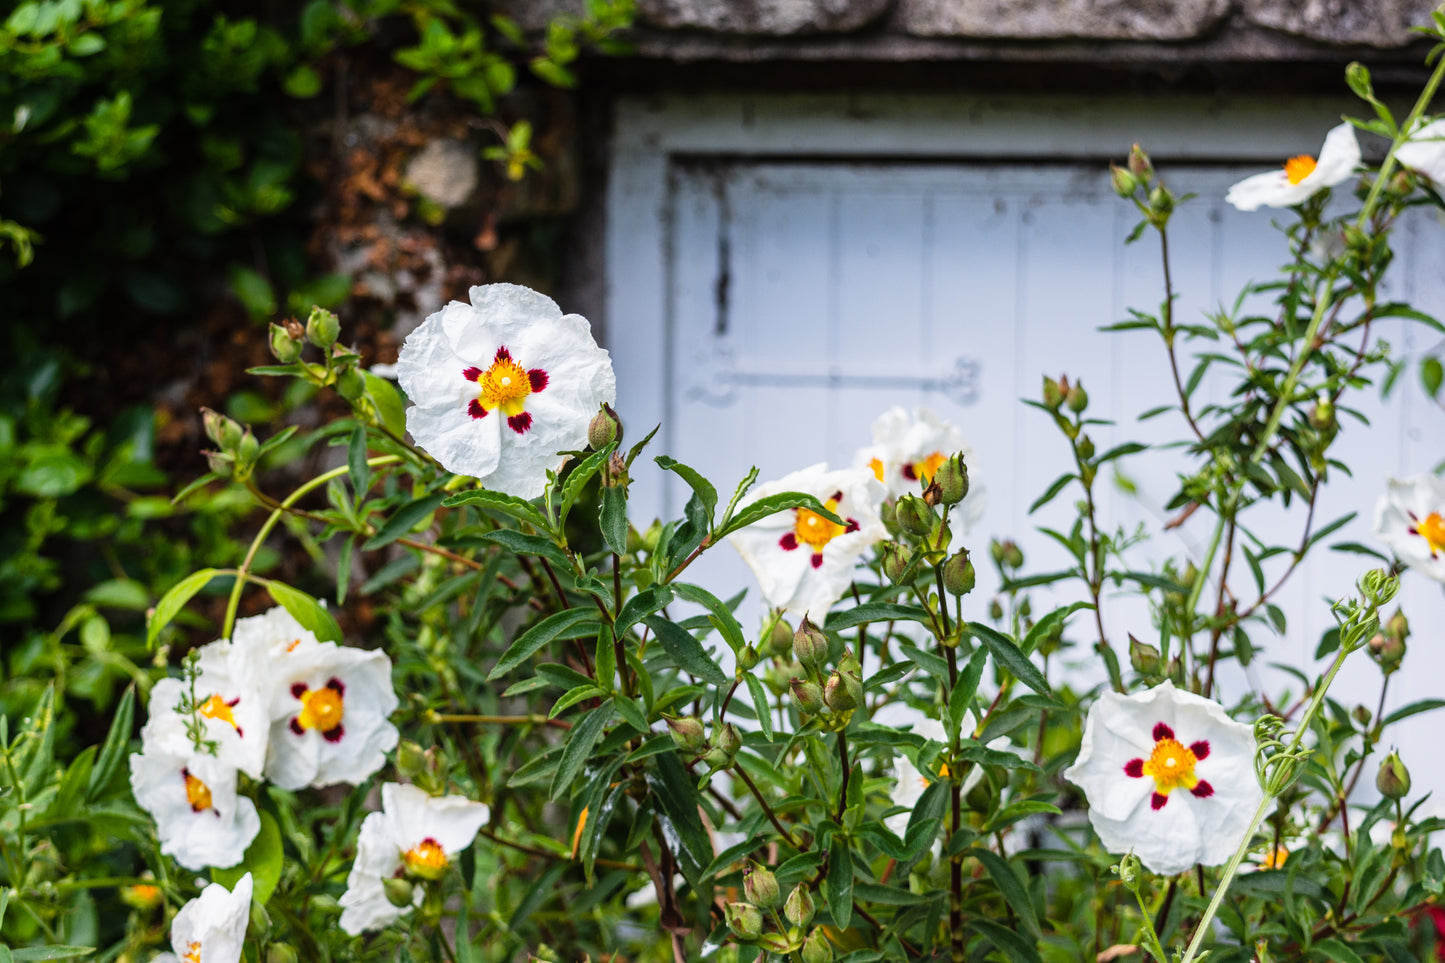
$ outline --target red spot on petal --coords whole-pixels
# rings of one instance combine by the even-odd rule
[[[240,699],[239,697],[228,701],[227,705],[231,707],[235,707],[239,703]]]
[[[304,729],[299,723],[298,718],[294,717],[290,720],[289,727],[294,734],[300,736],[304,735]]]
[[[508,361],[513,360],[509,350],[504,346],[500,346],[497,351],[494,357],[494,361]]]
[[[339,695],[344,695],[345,690],[345,686],[343,682],[337,678],[331,677],[326,684],[326,687],[334,691]]]
[[[1214,791],[1210,783],[1201,779],[1191,791],[1194,796],[1200,798],[1207,798],[1213,795]]]
[[[238,738],[243,738],[244,734],[243,730],[239,725],[235,729]]]
[[[821,567],[824,561],[822,553],[815,553],[811,559],[811,566],[816,569]]]
[[[531,392],[542,392],[547,386],[549,382],[548,375],[542,369],[534,368],[527,372],[529,378]]]
[[[1142,777],[1144,760],[1140,758],[1136,758],[1127,762],[1124,767],[1124,771],[1129,777],[1138,778]]]
[[[1163,808],[1168,801],[1167,795],[1156,793],[1152,794],[1150,804],[1152,810],[1159,810]]]
[[[1189,748],[1196,758],[1196,760],[1204,760],[1210,755],[1210,743],[1206,740],[1200,740],[1191,744]]]
[[[533,419],[529,413],[523,412],[517,415],[508,417],[507,422],[508,426],[515,432],[519,434],[524,434],[530,427]]]
[[[1174,738],[1174,732],[1169,726],[1162,722],[1158,722],[1152,731],[1153,738],[1156,742],[1161,740]]]
[[[302,682],[297,682],[292,685],[290,690],[293,697],[299,698],[308,690],[308,686]]]
[[[913,462],[903,464],[901,471],[902,476],[911,481],[917,481],[918,477],[914,469]]]
[[[338,725],[331,729],[323,731],[322,735],[326,741],[334,743],[339,741],[344,735],[344,725]]]
[[[779,543],[780,547],[787,551],[795,550],[798,546],[798,544],[795,532],[790,531],[780,538]]]
[[[854,532],[860,530],[860,526],[858,522],[851,518],[845,518],[846,524],[845,532],[848,533]]]
[[[488,412],[481,404],[480,399],[472,399],[468,406],[468,412],[473,419],[481,419],[486,417]]]
[[[836,491],[831,495],[830,499],[835,505],[841,501],[843,497],[843,493],[840,491]]]
[[[474,366],[464,369],[463,373],[466,380],[475,382],[479,379],[483,372],[480,368]]]

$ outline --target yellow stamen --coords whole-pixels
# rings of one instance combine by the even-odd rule
[[[213,694],[200,706],[199,711],[202,716],[222,721],[239,731],[240,729],[235,720],[231,705],[218,694]]]
[[[439,879],[447,871],[448,859],[443,849],[435,839],[428,837],[404,853],[403,858],[409,875],[431,880]]]
[[[1299,184],[1314,171],[1317,165],[1316,159],[1308,155],[1301,155],[1290,158],[1285,162],[1284,167],[1289,183],[1293,185]]]
[[[288,644],[286,651],[289,653],[295,650],[300,645],[302,640],[299,638],[295,638],[292,642]]]
[[[1283,846],[1277,846],[1263,856],[1259,862],[1260,869],[1277,869],[1282,867],[1289,855],[1288,850]]]
[[[481,388],[478,399],[483,409],[490,411],[500,407],[504,414],[510,417],[523,413],[526,398],[531,392],[531,383],[527,371],[509,356],[497,358],[492,364],[478,379]]]
[[[1445,550],[1445,521],[1439,512],[1432,512],[1421,522],[1416,525],[1416,532],[1425,539],[1433,555]]]
[[[302,710],[297,717],[297,723],[304,729],[318,729],[323,732],[330,732],[342,724],[344,713],[344,704],[342,694],[328,685],[301,693],[299,698],[302,703]]]
[[[1175,788],[1193,789],[1200,781],[1194,770],[1198,760],[1192,750],[1173,738],[1165,738],[1157,741],[1149,757],[1143,764],[1143,774],[1154,778],[1157,793],[1166,796]]]
[[[198,941],[190,941],[187,947],[187,951],[182,958],[186,963],[200,963],[201,957],[201,943]]]
[[[211,809],[213,805],[212,793],[207,785],[187,771],[184,774],[186,798],[194,812],[199,812]]]
[[[807,508],[798,508],[795,529],[795,534],[798,541],[812,547],[815,552],[819,551],[837,536],[844,534],[845,527],[830,521]],[[837,500],[829,499],[823,503],[829,511],[836,514]]]
[[[913,463],[914,472],[925,485],[929,484],[933,476],[948,458],[943,452],[935,451],[923,459]]]
[[[885,478],[884,464],[880,459],[875,457],[869,460],[869,467],[879,482],[883,482]]]

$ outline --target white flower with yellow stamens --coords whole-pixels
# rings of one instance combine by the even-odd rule
[[[952,454],[961,453],[971,473],[976,469],[976,454],[956,426],[942,419],[928,408],[919,407],[909,411],[896,405],[878,417],[872,424],[874,444],[861,449],[855,457],[855,465],[870,470],[886,487],[888,497],[895,498],[905,494],[921,494],[931,481],[934,473]],[[968,495],[950,510],[950,530],[957,536],[965,534],[980,517],[983,509],[984,493],[976,477],[972,477]]]
[[[386,753],[397,745],[398,731],[388,718],[399,703],[391,682],[391,662],[384,652],[340,646],[332,642],[301,641],[273,670],[270,681],[270,736],[265,776],[284,788],[319,787],[341,782],[359,784],[384,765]]]
[[[171,927],[171,943],[175,955],[163,953],[154,958],[153,963],[240,963],[252,900],[253,883],[252,876],[248,871],[236,884],[235,889],[229,891],[220,883],[212,883],[204,888],[198,897],[188,902],[177,912]]]
[[[1090,821],[1105,849],[1112,853],[1134,852],[1148,869],[1163,876],[1182,872],[1197,863],[1211,867],[1223,863],[1237,850],[1263,796],[1252,765],[1256,745],[1252,727],[1232,720],[1218,703],[1178,689],[1167,682],[1131,697],[1105,691],[1089,709],[1077,761],[1063,774],[1087,796]]]
[[[757,487],[741,504],[741,508],[768,496],[790,491],[814,495],[836,516],[844,519],[841,525],[803,507],[773,513],[728,537],[758,578],[764,598],[771,606],[799,614],[808,614],[821,623],[829,607],[841,597],[851,583],[857,561],[866,549],[887,536],[877,513],[885,493],[882,484],[866,469],[829,470],[824,462]]]
[[[316,643],[317,639],[312,631],[303,627],[284,607],[276,606],[261,614],[237,620],[232,632],[232,639],[235,649],[235,658],[249,665],[260,666],[263,673],[270,674],[305,642]]]
[[[1402,166],[1428,177],[1439,188],[1445,188],[1445,117],[1422,123],[1396,151],[1396,159]]]
[[[227,640],[219,640],[199,648],[199,671],[194,690],[197,715],[204,730],[204,738],[216,744],[218,758],[255,778],[261,778],[266,756],[269,727],[268,702],[259,673],[260,665],[237,655],[238,650]],[[157,728],[157,736],[169,739],[165,748],[174,753],[183,755],[192,751],[193,744],[184,726],[187,721],[179,712],[182,701],[190,697],[190,686],[180,678],[167,678],[158,682],[152,690],[149,708],[151,720],[170,714],[180,717],[183,725]]]
[[[615,378],[608,353],[596,345],[586,318],[563,314],[552,300],[527,288],[510,284],[491,284],[470,289],[471,304],[452,302],[430,317],[406,339],[396,364],[398,381],[415,406],[407,411],[407,426],[417,443],[450,471],[475,477],[486,487],[526,498],[535,498],[544,491],[546,470],[562,467],[561,451],[585,448],[589,423],[603,404],[615,401]]]
[[[1404,480],[1388,479],[1386,492],[1377,503],[1374,521],[1374,534],[1387,544],[1401,562],[1435,580],[1445,583],[1445,478],[1422,474]]]
[[[165,748],[187,738],[182,720],[176,715],[152,716],[142,731],[143,751],[130,757],[130,783],[137,803],[155,819],[161,851],[189,869],[200,870],[210,866],[225,868],[238,864],[261,826],[253,800],[237,794],[237,769],[217,757],[194,749],[179,754]]]
[[[1253,175],[1230,186],[1225,200],[1241,211],[1253,211],[1263,206],[1279,208],[1293,206],[1302,203],[1321,190],[1333,187],[1349,179],[1361,160],[1361,153],[1352,124],[1345,122],[1329,130],[1317,160],[1310,155],[1301,155],[1288,159],[1281,169]]]
[[[924,791],[935,779],[948,777],[948,767],[940,763],[936,772],[924,773],[918,769],[910,753],[902,752],[896,757],[894,770],[895,784],[891,797],[892,805],[908,810],[885,818],[885,825],[901,838],[905,835],[912,813]],[[889,725],[911,723],[911,732],[928,740],[946,744],[948,737],[942,723],[910,708],[889,712],[888,708],[873,717],[872,722]],[[981,768],[976,765],[971,767],[963,782],[961,789],[966,795],[984,777]],[[962,733],[964,737],[971,737],[977,726],[977,717],[970,709],[965,716]],[[1011,743],[1007,737],[1000,737],[988,742],[987,748],[999,751],[1009,750]],[[901,713],[904,717],[900,722],[894,723]]]
[[[389,783],[381,787],[382,811],[368,814],[359,831],[356,855],[341,902],[341,929],[352,935],[384,927],[409,912],[410,907],[394,905],[387,897],[384,880],[399,877],[421,882],[442,878],[456,855],[469,846],[488,817],[489,807],[461,796],[434,797],[413,786]],[[413,907],[423,899],[423,886],[417,885],[413,892]]]

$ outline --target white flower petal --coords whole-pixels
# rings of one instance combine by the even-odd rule
[[[1281,169],[1253,175],[1233,185],[1226,194],[1226,201],[1242,211],[1253,211],[1262,206],[1279,208],[1300,204],[1320,190],[1338,185],[1351,177],[1362,156],[1352,124],[1345,122],[1329,130],[1314,169],[1296,184],[1291,184],[1285,170]]]
[[[201,648],[200,673],[195,686],[195,699],[202,710],[199,715],[208,739],[218,743],[217,757],[256,779],[261,776],[266,754],[269,723],[266,699],[259,684],[249,684],[254,673],[234,659],[230,643],[222,641]],[[166,678],[154,685],[148,707],[149,719],[147,726],[170,753],[184,755],[192,751],[192,742],[185,729],[186,719],[178,714],[179,704],[188,694],[186,682],[177,678]],[[175,717],[181,725],[166,725],[166,717]]]
[[[392,827],[393,837],[404,851],[428,838],[434,839],[450,857],[470,845],[489,816],[489,807],[461,796],[434,797],[413,785],[385,784],[382,788],[383,807]]]
[[[171,944],[177,955],[186,959],[198,958],[204,963],[237,963],[241,958],[252,899],[253,881],[249,871],[237,883],[233,891],[215,882],[206,886],[197,898],[186,903],[177,913],[171,927]]]
[[[936,454],[949,455],[961,452],[970,471],[977,473],[977,455],[957,428],[924,406],[908,411],[896,405],[879,416],[872,425],[874,444],[859,450],[855,457],[855,465],[875,471],[881,469],[888,497],[895,498],[905,494],[920,494],[925,486],[919,477],[909,478],[905,472],[909,467]],[[950,510],[950,529],[957,538],[965,535],[982,516],[986,495],[977,478],[972,477],[968,496]]]
[[[153,729],[148,721],[149,736],[143,731],[143,753],[131,755],[131,787],[137,803],[155,819],[162,852],[189,869],[200,870],[210,866],[224,868],[238,864],[261,826],[253,800],[236,795],[237,770],[213,756],[197,753],[182,756],[163,749],[174,742],[164,725],[184,725],[177,719]],[[204,786],[210,797],[210,807],[196,810],[187,794],[187,774]]]
[[[1445,117],[1424,124],[1411,135],[1408,141],[1397,149],[1396,158],[1404,166],[1428,177],[1438,186],[1445,186]]]
[[[1388,478],[1385,492],[1376,505],[1374,521],[1374,534],[1389,546],[1399,560],[1411,568],[1437,581],[1445,582],[1445,550],[1434,544],[1421,533],[1421,525],[1431,526],[1431,517],[1445,516],[1445,478],[1422,474],[1405,479]]]

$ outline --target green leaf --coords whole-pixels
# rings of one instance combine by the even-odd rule
[[[968,925],[979,933],[1005,955],[1013,963],[1042,963],[1035,947],[1012,930],[1000,924],[979,918],[974,918]]]
[[[612,700],[608,698],[577,722],[568,733],[557,769],[553,776],[548,798],[555,800],[574,783],[581,773],[597,740],[611,719],[613,711]]]
[[[273,599],[284,608],[305,628],[313,633],[319,641],[342,641],[342,633],[339,626],[329,612],[314,598],[308,594],[278,581],[263,580],[264,585]]]
[[[708,523],[708,531],[712,530],[718,497],[715,487],[695,470],[666,455],[658,455],[654,460],[662,469],[673,472],[681,477],[697,495],[703,505]]]
[[[275,819],[268,811],[260,810],[260,830],[246,850],[241,863],[231,868],[211,869],[212,880],[232,890],[247,872],[252,873],[253,887],[252,901],[263,906],[277,887],[284,864],[284,853],[281,832]]]
[[[950,736],[954,736],[959,733],[968,711],[971,707],[987,660],[987,649],[980,647],[974,651],[950,694],[949,704]]]
[[[751,697],[759,726],[765,739],[769,742],[773,742],[773,731],[771,713],[767,693],[759,679],[749,671],[744,678]]]
[[[571,470],[563,484],[558,512],[558,521],[559,527],[564,523],[571,509],[587,484],[597,473],[616,449],[617,445],[613,442],[590,454]]]
[[[712,862],[713,856],[711,840],[700,819],[698,790],[674,751],[656,755],[656,769],[647,773],[646,780],[658,803],[657,814],[666,835],[669,831],[679,844],[679,867],[686,879],[695,886],[702,880],[702,868]]]
[[[896,621],[924,623],[927,618],[927,612],[922,607],[888,602],[866,602],[848,610],[829,614],[826,623],[826,629],[833,631],[841,631],[865,623]]]
[[[615,631],[624,635],[627,630],[639,620],[666,607],[673,599],[675,585],[656,584],[639,592],[626,600],[622,605],[614,624]]]
[[[1440,393],[1442,382],[1445,382],[1445,368],[1439,358],[1432,356],[1422,358],[1420,365],[1420,375],[1422,387],[1425,393],[1433,399]]]
[[[628,526],[626,490],[619,486],[607,486],[602,489],[599,510],[599,527],[605,543],[610,550],[618,555],[626,554]]]
[[[371,538],[361,546],[363,551],[371,551],[385,546],[410,533],[422,520],[427,518],[440,506],[446,497],[444,493],[438,492],[413,501],[400,507]]]
[[[846,525],[845,520],[828,510],[817,497],[799,492],[782,492],[756,500],[741,508],[727,524],[718,531],[717,538],[721,538],[748,525],[782,511],[800,508],[806,508],[835,524]]]
[[[549,616],[531,626],[528,630],[517,637],[487,677],[489,681],[499,678],[526,662],[535,652],[552,642],[561,639],[585,638],[595,636],[602,626],[591,609],[573,608]]]
[[[851,921],[854,868],[848,842],[841,834],[835,833],[830,844],[826,889],[827,903],[835,925],[841,929],[846,929]]]
[[[747,475],[739,483],[725,510],[721,524],[726,528],[734,513],[737,505],[755,483],[759,473],[757,466],[751,466]]]
[[[677,666],[696,677],[720,686],[728,684],[731,680],[691,633],[677,625],[653,614],[642,620],[654,633],[658,641]]]
[[[229,270],[229,280],[231,289],[250,316],[254,319],[265,319],[275,314],[277,305],[271,285],[264,277],[252,268],[234,263]]]
[[[730,604],[719,599],[705,589],[689,583],[671,583],[672,590],[683,599],[706,607],[712,615],[710,620],[735,652],[741,651],[747,644],[740,624],[732,612],[741,598],[741,594],[733,599]]]
[[[348,444],[348,473],[356,499],[362,499],[370,488],[371,470],[367,460],[366,432],[359,424],[352,432]]]
[[[1381,726],[1385,727],[1417,714],[1445,707],[1445,699],[1425,699],[1411,703],[1388,714],[1381,722]]]
[[[50,945],[15,949],[9,951],[11,958],[18,963],[26,961],[44,961],[70,959],[89,955],[95,951],[94,947],[67,945]]]
[[[1072,474],[1064,474],[1055,480],[1043,494],[1030,505],[1027,513],[1031,514],[1057,496],[1068,483],[1077,477]]]
[[[117,706],[107,735],[91,771],[86,793],[86,800],[94,802],[100,798],[125,759],[132,733],[135,701],[135,685],[130,685],[124,692]]]
[[[907,853],[907,863],[919,858],[932,844],[942,823],[943,814],[948,803],[948,781],[939,779],[930,783],[919,798],[910,817],[904,840]]]
[[[968,622],[968,630],[986,646],[997,664],[1009,672],[1030,688],[1044,696],[1053,697],[1053,692],[1045,677],[1016,644],[987,625],[975,622]]]
[[[217,570],[208,568],[195,572],[183,579],[166,592],[149,615],[147,622],[147,647],[153,648],[159,632],[174,618],[193,596],[209,583],[218,574]]]
[[[1034,940],[1040,940],[1042,935],[1032,900],[1024,884],[1015,873],[1009,863],[991,851],[980,847],[968,849],[967,854],[973,856],[982,863],[998,887],[1000,894],[1022,923]]]
[[[1053,610],[1038,621],[1028,632],[1021,646],[1022,651],[1026,654],[1031,653],[1036,650],[1039,644],[1051,634],[1053,630],[1075,611],[1092,607],[1091,603],[1080,601],[1067,606]]]
[[[367,395],[371,400],[382,423],[388,432],[397,438],[402,438],[405,434],[405,405],[401,394],[393,382],[364,369],[362,373],[365,382]]]
[[[499,491],[483,489],[477,489],[450,495],[441,503],[446,507],[454,507],[464,505],[475,505],[483,509],[496,511],[505,514],[542,532],[550,532],[550,526],[545,515],[533,504],[518,497]]]
[[[532,555],[548,559],[570,570],[571,564],[569,559],[555,543],[548,538],[507,529],[501,529],[485,534],[482,540],[499,543],[518,555]]]

